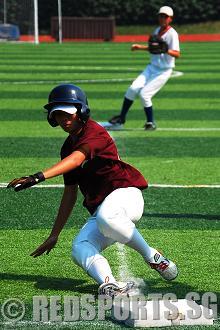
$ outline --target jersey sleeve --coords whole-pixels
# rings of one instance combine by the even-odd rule
[[[178,34],[176,31],[173,31],[171,36],[170,41],[168,46],[170,47],[168,48],[176,51],[180,51],[179,39]]]

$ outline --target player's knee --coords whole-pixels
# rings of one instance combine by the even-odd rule
[[[133,101],[138,93],[139,91],[140,90],[136,88],[131,85],[128,89],[125,95],[126,98]]]
[[[109,238],[113,240],[124,244],[128,242],[131,238],[133,234],[133,231],[135,226],[132,222],[128,220],[125,227],[120,221],[121,219],[122,221],[122,216],[118,215],[118,214],[114,216],[106,215],[104,211],[103,213],[101,210],[97,216],[96,221],[97,219],[97,225],[100,231],[104,236]]]
[[[87,241],[77,242],[73,241],[72,248],[72,258],[75,263],[87,271],[94,260],[99,253],[95,247],[90,243]]]
[[[109,222],[107,216],[106,218],[103,214],[99,214],[96,219],[97,221],[97,225],[99,230],[105,237],[112,238],[111,231],[111,226]]]
[[[79,265],[81,264],[81,261],[82,257],[80,251],[81,243],[77,243],[79,244],[73,242],[72,247],[72,255],[71,253],[73,261]]]

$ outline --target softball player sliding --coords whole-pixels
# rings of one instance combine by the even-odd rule
[[[104,128],[89,118],[89,109],[85,93],[75,85],[65,84],[54,87],[49,96],[49,102],[45,106],[48,112],[48,123],[54,127],[59,125],[68,135],[61,149],[61,161],[50,168],[32,175],[15,179],[8,184],[8,188],[13,188],[17,191],[23,190],[43,181],[59,175],[63,175],[65,186],[58,213],[50,235],[31,255],[36,258],[44,253],[49,253],[57,243],[59,235],[70,215],[77,199],[77,191],[79,187],[84,197],[83,205],[90,211],[90,217],[77,236],[73,241],[72,250],[72,258],[82,268],[100,285],[99,293],[113,296],[129,290],[133,287],[134,282],[118,282],[113,275],[108,261],[100,253],[109,246],[117,242],[123,243],[134,249],[143,256],[145,262],[159,273],[164,279],[169,280],[175,279],[178,273],[175,264],[149,245],[135,227],[135,223],[142,217],[144,203],[141,191],[147,187],[147,182],[138,170],[128,164],[121,161],[113,140]]]
[[[163,87],[170,77],[175,64],[175,58],[179,58],[180,54],[179,41],[177,32],[170,26],[173,16],[173,12],[172,7],[164,6],[158,11],[159,27],[157,27],[153,34],[161,38],[166,44],[168,48],[160,48],[160,44],[157,43],[156,48],[154,44],[150,44],[147,46],[137,44],[133,44],[131,48],[132,51],[140,50],[149,51],[151,54],[151,62],[137,78],[133,82],[126,92],[120,115],[115,116],[109,120],[110,126],[108,124],[105,128],[112,129],[120,129],[126,120],[126,116],[137,94],[139,94],[143,105],[147,120],[144,126],[145,130],[153,130],[157,128],[154,120],[152,102],[152,97]]]

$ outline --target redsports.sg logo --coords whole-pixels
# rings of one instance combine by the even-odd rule
[[[123,321],[129,318],[135,320],[146,319],[150,317],[154,320],[159,320],[162,318],[169,320],[174,320],[178,318],[182,320],[187,318],[194,320],[203,317],[207,319],[217,319],[217,295],[211,292],[207,292],[201,295],[195,292],[189,292],[181,301],[185,300],[185,307],[180,313],[176,303],[180,302],[174,293],[160,294],[150,294],[146,297],[142,295],[127,296],[119,295],[113,298],[101,295],[97,299],[94,295],[88,294],[80,296],[33,296],[32,303],[32,322],[71,322],[83,320],[88,321],[96,319],[101,320],[105,320],[106,316],[111,312],[111,316],[116,320]],[[16,298],[8,298],[1,306],[1,315],[5,322],[17,322],[25,319],[26,307],[24,302]],[[149,316],[149,310],[151,307],[151,316]],[[200,302],[200,305],[195,302]]]

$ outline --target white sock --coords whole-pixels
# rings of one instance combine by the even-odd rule
[[[87,271],[90,276],[99,284],[107,283],[107,282],[111,283],[115,283],[116,281],[112,273],[110,266],[108,262],[104,257],[100,256],[100,258],[95,260],[91,265]]]
[[[130,241],[125,244],[140,253],[145,260],[147,262],[151,262],[154,255],[154,254],[158,251],[153,248],[149,246],[137,229],[135,227],[133,235]]]

